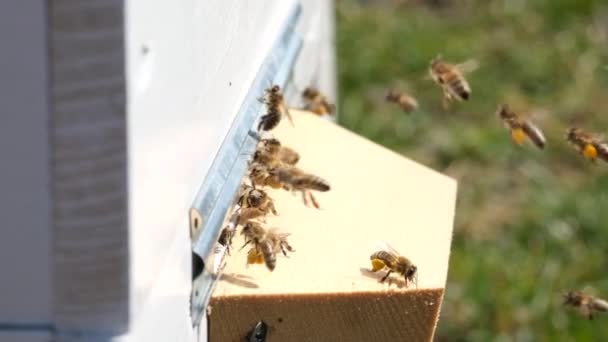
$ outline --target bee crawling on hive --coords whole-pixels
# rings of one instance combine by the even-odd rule
[[[304,109],[320,116],[328,115],[332,115],[335,111],[335,105],[329,102],[325,95],[322,94],[317,88],[313,87],[307,87],[302,93],[302,97],[305,103]]]
[[[300,158],[299,153],[292,149],[281,144],[280,141],[274,138],[268,139],[261,139],[254,153],[253,162],[272,167],[284,165],[296,165]]]
[[[592,296],[581,291],[569,291],[563,294],[564,302],[563,304],[574,308],[583,316],[592,321],[594,313],[599,312],[608,312],[608,302],[602,299]]]
[[[274,205],[274,202],[266,192],[260,189],[254,188],[248,185],[242,185],[237,203],[240,207],[238,220],[238,224],[243,225],[250,220],[258,218],[262,218],[269,213],[276,215],[278,214]]]
[[[460,64],[454,64],[444,61],[440,55],[431,61],[429,69],[429,76],[442,88],[443,94],[443,102],[444,108],[448,108],[450,102],[454,100],[463,101],[469,100],[471,93],[471,89],[469,84],[463,75],[473,71],[478,68],[478,63],[472,59]]]
[[[285,101],[282,91],[278,85],[275,85],[264,90],[264,96],[259,100],[266,104],[268,112],[262,116],[258,125],[258,130],[268,131],[274,129],[280,122],[285,115],[293,126],[293,120]]]
[[[516,144],[521,145],[525,142],[526,139],[530,139],[538,148],[543,149],[546,144],[546,140],[542,132],[534,123],[511,110],[508,105],[502,103],[497,112],[499,117],[510,130],[512,139]]]
[[[387,243],[382,240],[379,244],[380,250],[374,253],[370,257],[372,268],[372,272],[376,272],[385,269],[389,271],[381,278],[380,282],[384,282],[393,271],[403,276],[405,281],[406,287],[409,282],[414,282],[417,288],[417,267],[407,258],[401,255]]]
[[[418,101],[408,93],[402,91],[398,91],[394,89],[389,89],[386,95],[385,99],[386,101],[398,104],[402,110],[406,113],[410,113],[414,111],[418,108]]]
[[[567,131],[566,140],[576,147],[583,156],[593,162],[598,158],[608,162],[608,144],[597,137],[578,128],[571,128]]]
[[[247,222],[240,233],[245,236],[245,243],[241,248],[241,249],[250,243],[253,243],[253,247],[249,250],[247,258],[247,264],[258,264],[264,262],[269,270],[272,271],[276,268],[276,254],[280,251],[287,257],[287,251],[292,252],[296,252],[287,241],[288,233],[280,233],[277,228],[266,230],[260,223],[254,222]]]
[[[285,186],[280,182],[276,173],[276,167],[270,167],[261,163],[254,162],[251,165],[249,172],[249,177],[254,187],[264,186],[268,186],[275,189],[279,189]]]

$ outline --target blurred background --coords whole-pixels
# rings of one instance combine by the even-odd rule
[[[608,341],[608,317],[599,316],[591,322],[562,306],[561,292],[570,289],[581,289],[604,298],[608,297],[608,228],[607,165],[600,162],[595,165],[583,159],[564,139],[567,127],[577,126],[599,133],[608,131],[608,2],[600,0],[410,0],[337,0],[337,47],[338,51],[340,124],[410,158],[456,178],[460,185],[447,289],[436,341]],[[444,111],[441,89],[427,78],[429,61],[439,53],[447,60],[458,63],[474,57],[481,66],[467,77],[472,89],[471,101],[454,104]],[[513,145],[509,133],[494,113],[503,101],[515,109],[528,112],[545,132],[548,144],[543,152],[529,145],[521,148]],[[415,96],[420,104],[419,110],[409,115],[383,100],[387,87],[396,87]]]

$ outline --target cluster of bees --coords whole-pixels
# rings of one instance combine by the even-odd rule
[[[266,217],[270,214],[278,216],[274,201],[264,189],[269,188],[301,193],[304,204],[319,209],[320,205],[313,194],[313,191],[325,192],[330,190],[330,185],[325,179],[304,171],[296,166],[300,158],[300,154],[291,148],[282,145],[278,139],[270,137],[259,139],[252,159],[249,164],[248,175],[239,190],[236,203],[232,211],[228,225],[223,229],[219,239],[219,244],[227,247],[229,253],[233,237],[239,227],[246,243],[241,248],[251,245],[247,253],[247,264],[264,264],[271,272],[276,268],[277,254],[281,253],[286,256],[291,252],[295,251],[288,241],[289,234],[282,232],[277,228],[268,228],[264,227]],[[293,126],[293,121],[282,92],[278,84],[266,89],[260,101],[266,105],[267,111],[261,118],[257,127],[259,132],[269,132],[277,126],[285,116]],[[320,107],[325,105],[326,101],[317,91],[316,95],[307,89],[307,93],[310,105],[315,107],[321,113]],[[331,114],[323,111],[320,115]],[[333,105],[327,108],[333,110]]]
[[[230,216],[229,223],[222,231],[218,243],[226,247],[229,254],[232,243],[232,239],[239,226],[245,242],[241,249],[251,244],[247,254],[247,265],[256,264],[264,264],[270,272],[276,268],[277,254],[281,253],[285,256],[295,251],[288,241],[289,234],[282,232],[277,228],[264,228],[265,219],[269,214],[278,215],[274,201],[264,189],[269,188],[301,193],[304,204],[319,209],[320,205],[314,196],[313,191],[325,192],[330,190],[330,185],[325,179],[304,171],[296,166],[300,158],[299,153],[289,147],[282,145],[278,138],[259,138],[257,146],[249,165],[248,175],[240,188],[235,205]],[[402,275],[406,282],[417,282],[416,272],[417,268],[410,260],[402,256],[386,243],[382,241],[380,250],[370,256],[373,272],[388,270],[380,281],[384,282],[392,272]],[[264,134],[275,128],[286,117],[293,126],[293,121],[282,92],[278,84],[265,89],[263,96],[259,100],[266,105],[267,111],[261,118],[257,128],[260,133]],[[317,89],[308,86],[302,93],[305,110],[320,116],[331,115],[335,112],[335,106]]]
[[[471,60],[457,65],[446,61],[439,56],[430,62],[429,71],[429,76],[441,89],[443,93],[443,103],[444,109],[448,108],[452,101],[466,101],[470,99],[471,93],[471,88],[464,75],[469,72],[474,71],[477,67],[477,61]],[[522,145],[528,140],[539,149],[544,149],[546,145],[546,139],[541,129],[529,118],[513,110],[506,104],[500,104],[496,113],[499,118],[509,130],[513,142],[518,145]],[[573,126],[566,131],[565,138],[583,157],[595,163],[598,158],[608,163],[608,144],[596,135]],[[564,305],[574,307],[581,315],[592,320],[595,312],[608,312],[608,302],[581,291],[569,291],[563,294]],[[404,112],[410,113],[418,109],[418,103],[414,97],[405,92],[400,92],[392,89],[387,92],[386,101],[398,104]]]

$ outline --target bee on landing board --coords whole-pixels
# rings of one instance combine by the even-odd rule
[[[511,110],[508,105],[502,103],[497,112],[498,116],[510,130],[512,139],[516,144],[521,145],[529,138],[538,148],[543,149],[546,144],[546,140],[542,132],[534,123]]]
[[[566,140],[576,147],[583,156],[593,162],[598,158],[608,162],[608,144],[592,134],[585,132],[578,128],[571,128],[567,131]]]
[[[305,103],[304,108],[306,110],[314,113],[320,116],[327,115],[332,115],[335,111],[335,105],[329,102],[325,96],[316,88],[312,87],[307,87],[302,93],[302,97]]]
[[[467,101],[471,95],[471,89],[467,81],[464,76],[464,74],[471,72],[478,67],[477,62],[472,59],[460,64],[454,64],[444,61],[441,56],[438,56],[431,61],[429,69],[430,77],[442,88],[443,94],[443,102],[444,108],[448,108],[450,102],[455,100],[462,101]]]
[[[564,302],[563,304],[574,308],[583,316],[592,321],[594,313],[601,312],[608,312],[608,302],[602,299],[592,296],[581,291],[569,291],[563,294]]]
[[[285,115],[293,126],[293,120],[285,101],[282,91],[278,85],[275,85],[264,90],[264,95],[260,100],[266,104],[268,110],[266,114],[262,116],[258,125],[258,130],[268,131],[274,129],[280,122]]]
[[[386,95],[385,99],[386,101],[398,104],[405,113],[410,113],[414,111],[418,108],[418,104],[417,100],[406,92],[398,91],[394,89],[389,89]]]
[[[270,138],[272,139],[263,139],[259,142],[253,157],[253,162],[262,164],[270,167],[274,167],[284,165],[296,165],[300,158],[299,153],[288,147],[282,146],[278,139]]]
[[[293,191],[301,191],[303,199],[305,205],[308,206],[308,202],[307,195],[309,198],[315,208],[319,209],[320,207],[314,196],[310,190],[314,190],[324,192],[329,191],[331,187],[328,182],[320,177],[307,173],[295,167],[281,167],[275,169],[272,173],[276,175],[278,181],[282,184],[285,189]]]
[[[370,257],[372,268],[372,272],[376,272],[384,269],[389,270],[379,282],[384,282],[393,271],[403,276],[405,281],[406,287],[409,282],[417,283],[417,267],[407,258],[401,255],[387,243],[382,241],[380,244],[380,250],[374,253]]]
[[[260,254],[262,257],[264,262],[269,270],[272,271],[276,268],[276,253],[281,252],[287,257],[287,251],[292,252],[296,252],[287,241],[288,233],[280,233],[276,227],[268,230],[263,227],[260,223],[254,222],[247,222],[240,233],[245,236],[245,243],[241,248],[241,249],[250,243],[253,243],[253,249],[256,251],[249,250],[247,260],[248,264],[252,264],[261,263]]]
[[[276,174],[276,168],[267,166],[263,164],[259,163],[252,163],[249,173],[249,177],[254,187],[263,186],[268,186],[272,188],[277,189],[283,188],[283,184],[279,180]]]
[[[263,190],[254,188],[245,184],[241,189],[239,198],[237,202],[240,208],[238,223],[242,225],[252,219],[265,216],[269,213],[277,214],[272,198]]]

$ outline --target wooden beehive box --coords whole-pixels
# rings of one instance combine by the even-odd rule
[[[437,323],[446,281],[456,196],[456,181],[420,165],[329,122],[304,112],[296,112],[294,128],[284,121],[274,133],[284,145],[294,148],[301,154],[300,167],[326,179],[332,184],[331,192],[315,193],[322,210],[303,206],[302,197],[280,190],[270,191],[280,216],[268,218],[267,227],[278,227],[291,234],[290,241],[296,251],[287,258],[279,256],[273,273],[261,265],[246,266],[246,249],[237,250],[244,243],[240,236],[235,239],[235,247],[211,300],[211,310],[209,318],[210,341],[241,341],[260,319],[271,327],[266,341],[431,341]],[[418,287],[404,287],[402,278],[394,274],[390,284],[378,282],[384,273],[370,273],[370,256],[379,240],[385,240],[418,266]]]

